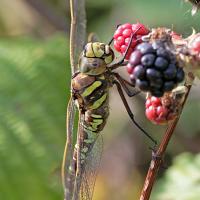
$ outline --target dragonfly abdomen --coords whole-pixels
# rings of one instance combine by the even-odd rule
[[[80,122],[83,130],[83,134],[81,138],[82,139],[81,144],[81,162],[83,163],[89,151],[90,151],[99,135],[99,134],[103,129],[106,123],[109,114],[108,99],[108,87],[109,89],[108,83],[104,75],[100,75],[94,76],[87,75],[80,73],[72,79],[72,85],[74,98],[77,100],[78,107],[82,115],[85,115]]]

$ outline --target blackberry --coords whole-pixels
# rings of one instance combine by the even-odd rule
[[[147,54],[143,56],[142,55],[141,64],[147,67],[149,67],[154,64],[155,58],[156,58],[154,54]]]
[[[154,64],[157,69],[162,71],[166,69],[168,66],[168,62],[165,58],[161,57],[157,57]]]
[[[160,73],[158,70],[152,68],[148,68],[146,71],[146,78],[151,81],[153,82],[154,81],[157,79],[163,78],[162,77],[161,71]]]
[[[164,83],[163,87],[164,91],[171,91],[175,86],[175,82],[173,81],[168,81],[164,82]]]
[[[163,72],[163,75],[166,80],[169,80],[175,78],[177,74],[177,68],[175,64],[170,64],[167,69]]]
[[[148,91],[149,89],[149,85],[148,81],[144,80],[136,79],[136,84],[140,89],[144,91]]]
[[[149,53],[154,53],[155,51],[150,43],[144,43],[146,42],[142,43],[139,45],[138,45],[136,49],[140,51],[143,55]]]
[[[137,46],[131,55],[129,60],[129,64],[127,66],[127,70],[130,75],[132,82],[139,88],[144,91],[149,91],[153,96],[158,97],[163,97],[164,93],[173,90],[178,84],[184,80],[185,75],[183,69],[179,65],[174,54],[167,48],[165,46],[164,41],[158,40],[152,43],[144,42]]]
[[[170,56],[168,52],[165,48],[159,47],[161,48],[158,48],[157,52],[156,50],[157,56],[158,56],[162,57],[166,59],[170,60]]]
[[[146,69],[145,68],[143,65],[137,65],[134,69],[134,73],[135,77],[139,78],[137,79],[141,79],[145,78]]]

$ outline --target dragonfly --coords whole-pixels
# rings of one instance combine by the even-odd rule
[[[133,97],[141,91],[136,90],[134,85],[126,80],[114,70],[126,64],[125,59],[135,33],[141,28],[139,27],[132,35],[127,48],[123,56],[120,60],[115,62],[114,58],[115,56],[111,46],[113,39],[107,44],[96,41],[94,35],[92,35],[87,43],[85,43],[85,28],[84,19],[85,15],[84,10],[84,0],[71,0],[71,13],[72,19],[70,41],[70,60],[72,69],[71,94],[67,109],[67,118],[66,122],[67,128],[67,139],[63,158],[62,175],[64,190],[64,200],[90,200],[92,199],[94,187],[101,156],[103,146],[102,143],[102,132],[106,123],[109,113],[109,91],[111,87],[116,86],[125,108],[133,123],[156,145],[156,141],[136,122],[134,115],[129,106],[125,97],[124,92],[130,97]],[[76,109],[78,112],[78,127],[76,132],[74,129],[74,125]],[[77,5],[82,6],[82,11],[76,7]]]

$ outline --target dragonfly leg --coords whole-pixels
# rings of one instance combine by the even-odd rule
[[[137,28],[132,34],[127,47],[125,52],[122,58],[116,63],[115,63],[109,67],[112,71],[113,70],[117,68],[123,64],[125,59],[127,55],[133,39],[135,35],[137,32],[138,31],[142,28],[141,26]]]
[[[114,39],[114,37],[112,37],[108,44],[110,46],[112,43]],[[121,24],[118,24],[116,27],[117,30],[118,28]]]
[[[112,73],[117,79],[123,88],[126,93],[129,97],[132,97],[140,93],[140,91],[135,88],[135,85],[129,82],[120,76],[118,73],[114,72],[115,73]],[[134,90],[130,90],[130,88],[134,88]]]
[[[139,129],[155,144],[153,145],[157,145],[157,141],[150,135],[135,121],[133,112],[131,110],[125,97],[123,91],[119,82],[115,80],[114,79],[113,84],[115,84],[116,85],[121,98],[128,114],[132,121],[137,127]]]

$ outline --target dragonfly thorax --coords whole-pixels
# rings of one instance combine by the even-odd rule
[[[103,43],[97,42],[93,42],[95,43],[87,43],[85,46],[84,51],[83,51],[79,60],[79,71],[82,73],[89,75],[99,75],[105,72],[106,70],[107,65],[111,63],[112,62],[114,58],[114,54],[112,49],[111,49],[109,45]]]

